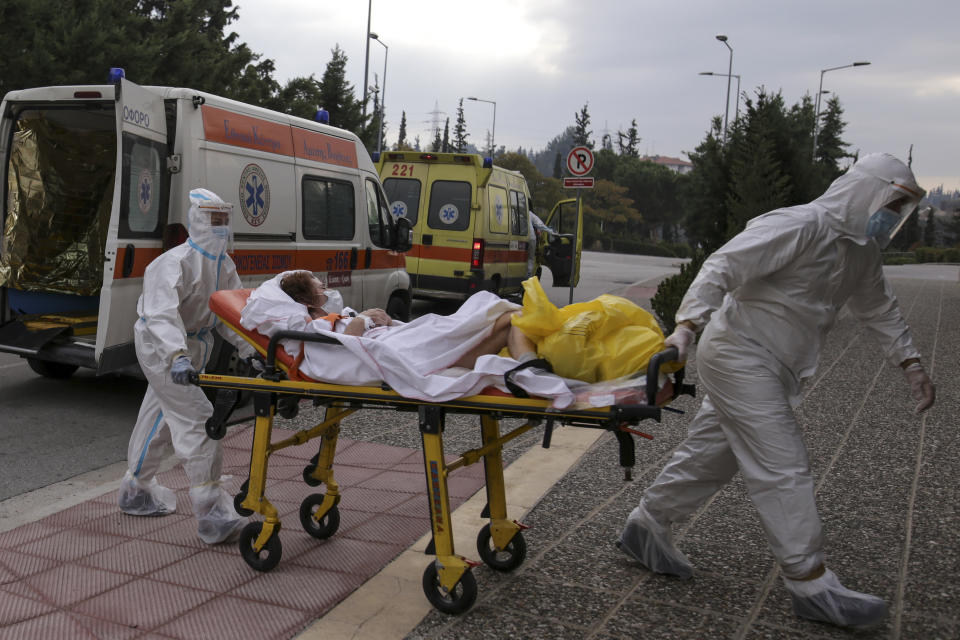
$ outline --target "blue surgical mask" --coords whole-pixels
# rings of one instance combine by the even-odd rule
[[[866,235],[874,238],[881,249],[885,249],[892,238],[892,234],[901,221],[901,214],[893,210],[886,207],[882,207],[871,215],[867,222]]]
[[[215,226],[211,227],[211,231],[213,235],[221,239],[229,237],[230,233],[230,227],[223,225],[219,226]]]

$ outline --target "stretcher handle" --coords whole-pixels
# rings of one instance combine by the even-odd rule
[[[658,392],[659,369],[664,363],[669,362],[678,361],[679,353],[676,347],[670,346],[652,356],[648,364],[646,380],[646,387],[647,401],[648,405],[655,405]]]
[[[276,368],[276,357],[277,349],[282,347],[279,342],[285,339],[292,339],[307,342],[341,345],[342,343],[336,339],[326,335],[308,332],[289,330],[282,330],[275,333],[270,339],[266,354],[264,378],[276,380],[279,374]]]

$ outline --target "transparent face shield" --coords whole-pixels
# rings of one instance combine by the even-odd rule
[[[865,234],[873,238],[882,250],[886,248],[917,208],[920,201],[911,195],[902,195],[873,213],[868,220]],[[897,190],[902,193],[905,189],[901,188]]]
[[[198,209],[198,222],[196,230],[192,226],[190,232],[192,237],[202,244],[206,244],[209,239],[219,251],[231,251],[233,246],[233,231],[230,222],[233,205],[229,203],[217,203],[215,204],[199,204]]]

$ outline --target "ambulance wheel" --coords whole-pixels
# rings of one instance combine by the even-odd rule
[[[244,561],[252,568],[258,571],[267,572],[273,569],[280,561],[282,554],[282,544],[275,530],[259,553],[253,550],[253,546],[263,527],[263,522],[251,522],[245,526],[241,532],[238,545]]]
[[[401,294],[393,294],[389,300],[386,309],[386,313],[392,318],[404,322],[410,321],[411,305],[410,301]]]
[[[440,583],[435,562],[431,562],[427,567],[423,575],[422,584],[424,592],[429,602],[438,610],[447,614],[456,615],[468,610],[475,602],[478,590],[476,580],[471,571],[467,570],[463,575],[452,591],[448,592],[444,590]]]
[[[325,498],[325,494],[312,494],[303,500],[299,512],[301,524],[306,532],[313,537],[320,539],[330,538],[338,529],[341,520],[338,509],[335,505],[318,521],[313,517]]]
[[[238,515],[246,517],[254,514],[253,510],[243,507],[242,503],[245,499],[247,495],[249,483],[249,478],[241,486],[240,491],[234,498],[234,508]]]
[[[495,570],[504,572],[511,571],[522,564],[526,556],[527,548],[522,532],[518,531],[503,550],[498,550],[493,547],[489,523],[480,530],[477,540],[478,553],[485,564]]]
[[[79,368],[78,365],[74,365],[32,358],[27,358],[28,365],[34,372],[42,376],[53,379],[65,379],[70,377]]]

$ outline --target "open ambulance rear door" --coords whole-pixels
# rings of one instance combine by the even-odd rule
[[[162,253],[163,231],[166,225],[169,193],[169,175],[166,169],[166,161],[169,154],[164,100],[161,96],[122,78],[117,85],[116,104],[117,156],[113,198],[107,237],[95,350],[98,372],[114,371],[137,362],[132,342],[133,326],[137,319],[137,301],[142,290],[144,272],[147,265]]]
[[[583,221],[582,202],[578,199],[567,199],[558,202],[544,220],[545,224],[553,229],[555,233],[546,238],[539,234],[539,241],[546,243],[542,248],[544,263],[549,267],[553,278],[552,284],[556,287],[575,286],[579,283],[583,229]]]

